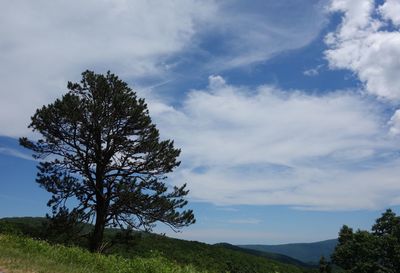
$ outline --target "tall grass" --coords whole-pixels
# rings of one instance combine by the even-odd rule
[[[205,273],[205,271],[200,272],[192,266],[180,266],[162,257],[140,258],[128,259],[113,255],[104,255],[91,253],[80,248],[74,247],[67,247],[60,245],[51,245],[46,242],[13,235],[0,234],[0,267],[5,267],[12,272],[63,273],[148,273]]]

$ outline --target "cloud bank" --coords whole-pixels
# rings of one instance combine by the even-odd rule
[[[136,77],[160,75],[167,69],[163,61],[169,55],[183,50],[196,32],[197,24],[213,15],[214,5],[212,1],[127,1],[120,0],[112,1],[91,1],[59,1],[55,2],[43,1],[24,1],[2,2],[0,10],[0,79],[2,86],[0,93],[0,135],[16,137],[28,133],[26,126],[35,109],[59,96],[65,92],[65,87],[68,80],[78,80],[81,72],[87,69],[95,69],[100,72],[111,70],[124,78],[134,75]]]
[[[303,46],[312,40],[318,33],[323,24],[323,15],[316,5],[304,8],[303,16],[294,16],[295,24],[289,24],[284,20],[270,20],[280,10],[290,12],[290,9],[281,9],[279,5],[286,5],[290,1],[286,0],[277,5],[274,1],[261,1],[252,8],[241,7],[240,1],[188,0],[158,1],[93,0],[85,1],[63,1],[52,2],[42,0],[34,1],[25,0],[0,3],[0,80],[2,84],[0,91],[0,135],[15,137],[28,134],[27,126],[30,117],[38,107],[50,102],[64,93],[67,81],[79,80],[79,74],[87,68],[102,73],[109,70],[130,81],[137,82],[143,79],[152,79],[158,82],[171,81],[171,73],[179,72],[185,78],[185,68],[181,68],[182,63],[201,71],[212,69],[222,70],[265,60],[274,53]]]
[[[251,87],[230,85],[219,75],[210,76],[208,87],[188,92],[179,106],[171,106],[164,101],[148,98],[151,114],[164,137],[175,139],[177,146],[182,148],[182,166],[170,177],[175,183],[189,182],[192,199],[216,204],[287,205],[301,209],[336,210],[370,209],[399,204],[400,185],[396,179],[400,176],[399,160],[396,154],[400,148],[397,137],[400,131],[400,111],[389,117],[381,105],[365,94],[375,96],[396,106],[400,99],[400,79],[397,75],[400,67],[399,8],[398,1],[388,0],[377,6],[372,0],[331,0],[329,6],[329,11],[342,13],[342,23],[324,39],[329,47],[324,53],[331,69],[347,69],[355,73],[364,85],[363,92],[343,90],[320,96],[310,95],[300,90],[284,90],[271,86]],[[198,1],[194,0],[156,1],[64,1],[14,1],[0,4],[0,78],[2,85],[0,92],[0,135],[15,137],[28,134],[26,126],[35,109],[64,93],[67,80],[78,80],[80,72],[89,68],[101,73],[109,69],[129,81],[152,78],[168,82],[174,73],[185,75],[184,67],[194,67],[202,71],[222,71],[264,61],[281,52],[305,46],[317,37],[325,21],[323,4],[327,1],[290,1],[260,1],[249,7],[238,1]],[[318,77],[318,67],[303,73]],[[2,153],[12,154],[12,151],[2,149]]]
[[[269,86],[261,86],[254,90],[250,90],[245,87],[228,85],[221,76],[210,76],[207,90],[193,90],[186,98],[181,108],[174,108],[159,102],[150,102],[150,110],[165,137],[174,139],[183,152],[182,157],[184,164],[172,177],[173,181],[190,183],[192,199],[223,205],[241,204],[256,205],[288,205],[303,209],[333,210],[350,209],[368,209],[377,208],[389,204],[398,204],[398,199],[394,193],[400,191],[400,186],[397,180],[400,165],[395,153],[400,148],[397,140],[389,135],[385,119],[381,118],[383,110],[372,101],[355,92],[342,92],[321,96],[308,95],[300,91],[285,91]]]

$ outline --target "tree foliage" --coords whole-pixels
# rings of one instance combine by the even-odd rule
[[[332,271],[332,270],[330,262],[326,260],[324,256],[322,256],[319,261],[319,272],[322,273],[331,273]]]
[[[95,220],[95,226],[92,236],[91,250],[99,250],[102,243],[104,228],[109,225],[139,229],[151,230],[157,222],[162,222],[175,230],[195,222],[192,210],[181,210],[188,203],[184,198],[188,192],[185,185],[171,189],[165,183],[166,175],[175,169],[180,163],[177,159],[180,153],[171,140],[160,140],[158,129],[152,122],[144,99],[138,98],[128,85],[109,72],[105,76],[89,71],[82,73],[81,83],[68,83],[68,92],[60,99],[37,110],[32,117],[29,127],[43,136],[37,142],[21,137],[20,144],[34,152],[34,157],[41,160],[38,167],[37,183],[53,195],[48,204],[53,210],[54,215],[65,215],[67,200],[74,199],[69,205],[76,203],[70,213],[87,222]]]
[[[396,273],[400,272],[400,217],[395,214],[392,210],[388,209],[376,222],[373,226],[371,232],[359,230],[355,232],[347,226],[343,226],[339,234],[339,243],[332,256],[333,262],[349,272],[360,273]]]

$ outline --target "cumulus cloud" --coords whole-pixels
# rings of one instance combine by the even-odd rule
[[[194,90],[187,96],[181,108],[172,107],[159,102],[150,102],[150,109],[164,137],[172,138],[182,150],[182,158],[184,165],[170,178],[178,183],[188,181],[191,191],[191,198],[217,204],[288,205],[304,209],[320,209],[325,210],[375,208],[389,204],[400,190],[400,186],[397,182],[400,167],[393,151],[399,150],[399,146],[394,139],[387,136],[386,121],[380,118],[382,110],[373,102],[355,93],[345,92],[320,96],[311,96],[299,91],[286,92],[270,86],[260,86],[255,90],[229,85],[219,76],[211,76],[209,86],[206,90]]]
[[[391,20],[394,25],[400,26],[400,2],[396,0],[386,0],[386,1],[383,5],[379,7],[379,10],[383,16],[386,20]]]
[[[329,33],[325,39],[329,49],[325,51],[325,55],[332,69],[348,69],[354,72],[363,83],[365,87],[366,92],[386,101],[397,105],[400,101],[400,77],[397,75],[400,70],[400,2],[396,0],[387,0],[380,4],[376,4],[374,0],[331,0],[330,12],[339,12],[343,13],[342,22],[335,32]],[[398,117],[398,111],[395,112],[389,123],[392,127],[390,131],[391,135],[399,135],[400,121]]]
[[[400,79],[397,74],[400,68],[400,35],[399,28],[400,12],[398,12],[400,5],[398,1],[386,1],[381,5],[375,5],[375,0],[332,0],[330,7],[331,12],[339,12],[343,13],[342,22],[335,32],[329,33],[326,38],[326,42],[329,47],[325,54],[331,68],[336,69],[348,69],[354,72],[365,85],[365,89],[369,93],[390,101],[400,102]],[[396,26],[391,28],[387,26],[392,21]],[[376,16],[380,14],[383,16]]]

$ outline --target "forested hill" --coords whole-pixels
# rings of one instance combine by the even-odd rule
[[[270,252],[276,253],[288,256],[301,261],[305,263],[314,264],[318,264],[319,260],[322,255],[328,259],[333,252],[337,243],[337,239],[328,240],[311,243],[297,243],[293,244],[271,245],[240,245],[242,248],[255,250],[269,253]]]
[[[111,243],[105,251],[106,254],[114,254],[128,258],[147,258],[156,256],[160,256],[179,265],[191,265],[201,271],[216,272],[252,273],[265,272],[294,273],[317,272],[316,269],[303,266],[301,262],[279,255],[274,257],[274,255],[270,256],[257,252],[237,249],[230,245],[219,244],[213,245],[192,241],[180,240],[153,234],[139,232],[135,232],[128,234],[122,234],[119,230],[113,229],[108,229],[105,234],[107,241]],[[67,244],[71,244],[71,237],[59,237],[49,236],[53,233],[46,230],[46,219],[42,218],[8,218],[6,219],[0,219],[0,232],[12,232],[36,238],[44,239],[51,242],[55,242]],[[78,237],[72,244],[84,247],[86,243],[84,234]],[[84,233],[92,227],[89,225],[83,227]]]
[[[279,261],[283,263],[296,265],[297,266],[308,268],[311,268],[316,267],[312,264],[306,263],[283,254],[268,252],[255,250],[248,248],[244,248],[230,244],[226,243],[218,243],[220,244],[215,244],[232,250],[243,252],[252,255],[264,257],[269,259]]]

